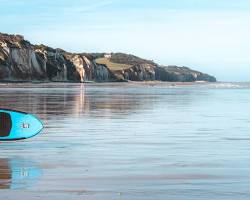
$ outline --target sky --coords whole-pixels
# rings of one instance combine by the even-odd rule
[[[133,54],[156,62],[163,65],[175,65],[186,66],[216,76],[219,81],[250,81],[250,0],[136,0],[41,0],[0,0],[0,32],[24,35],[26,39],[35,44],[44,44],[49,46],[62,48],[68,51],[77,52],[121,52]]]

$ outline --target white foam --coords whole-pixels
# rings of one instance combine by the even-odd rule
[[[224,82],[217,82],[219,83],[214,83],[210,84],[211,87],[216,88],[220,88],[224,89],[223,88],[227,89],[227,88],[231,89],[232,87],[232,89],[237,88],[235,89],[246,88],[250,88],[250,83],[240,83]]]

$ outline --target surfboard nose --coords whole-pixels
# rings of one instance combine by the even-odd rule
[[[25,119],[22,120],[22,122],[21,127],[23,131],[25,134],[26,138],[33,137],[33,136],[38,134],[43,129],[43,125],[41,121],[36,117],[30,114],[29,114],[27,115],[26,115]]]

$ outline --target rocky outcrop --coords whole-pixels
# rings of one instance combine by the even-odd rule
[[[150,60],[141,59],[137,57],[132,55],[128,55],[119,53],[120,54],[112,54],[111,61],[119,63],[123,63],[131,65],[132,67],[122,70],[118,70],[114,72],[120,80],[143,81],[153,81],[157,80],[161,81],[178,82],[189,82],[200,81],[215,82],[216,78],[207,74],[202,73],[198,71],[193,70],[187,67],[169,66],[161,66],[157,64]]]
[[[198,71],[193,70],[187,67],[169,66],[161,66],[156,68],[155,73],[156,79],[163,81],[180,82],[188,82],[201,81],[212,82],[216,82],[216,78],[207,74],[202,73]]]
[[[36,80],[41,81],[64,81],[62,82],[71,81],[79,82],[88,81],[110,81],[115,80],[115,77],[109,69],[102,65],[97,65],[86,56],[88,55],[78,54],[74,54],[66,52],[60,49],[55,49],[42,45],[32,45],[21,36],[15,35],[0,34],[0,81],[32,81]]]
[[[136,65],[128,69],[116,71],[115,74],[116,74],[118,79],[122,80],[141,81],[156,81],[154,80],[173,82],[188,82],[201,81],[212,82],[216,82],[216,78],[207,74],[192,70],[186,67],[170,66],[160,66],[144,64],[140,64],[142,65]]]
[[[130,68],[123,70],[116,71],[115,74],[122,80],[139,81],[150,81],[159,80],[161,79],[157,79],[156,74],[156,69],[159,67],[155,65],[145,64],[147,63],[143,64],[135,65]]]
[[[82,54],[76,54],[67,52],[61,49],[55,49],[42,45],[33,45],[25,40],[23,36],[3,34],[0,33],[0,81],[61,81],[66,82],[71,81],[75,82],[92,81],[102,82],[106,81],[128,81],[126,80],[137,81],[157,80],[166,81],[217,81],[214,77],[190,69],[186,67],[168,66],[167,67],[158,65],[152,61],[147,60],[131,55],[119,53],[115,54],[112,54],[110,60],[115,63],[127,64],[132,67],[116,70],[115,70],[104,64],[99,64],[95,62],[96,59],[104,56],[104,53]]]

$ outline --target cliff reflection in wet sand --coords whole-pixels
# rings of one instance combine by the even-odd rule
[[[10,188],[9,185],[10,187],[11,179],[11,169],[8,162],[8,159],[0,159],[0,189],[5,189]]]
[[[98,87],[93,86],[91,90],[86,92],[85,86],[82,84],[67,84],[65,85],[60,85],[60,88],[54,88],[54,85],[48,85],[48,88],[27,88],[24,89],[20,88],[11,89],[7,87],[0,92],[0,103],[1,107],[21,110],[27,112],[36,113],[45,117],[50,117],[50,115],[72,115],[87,114],[96,117],[94,111],[100,111],[106,112],[105,116],[109,113],[119,113],[128,114],[137,110],[142,110],[146,107],[151,105],[152,101],[155,97],[151,96],[145,97],[146,94],[139,94],[132,92],[128,93],[126,89],[122,88],[103,88],[103,90]]]

